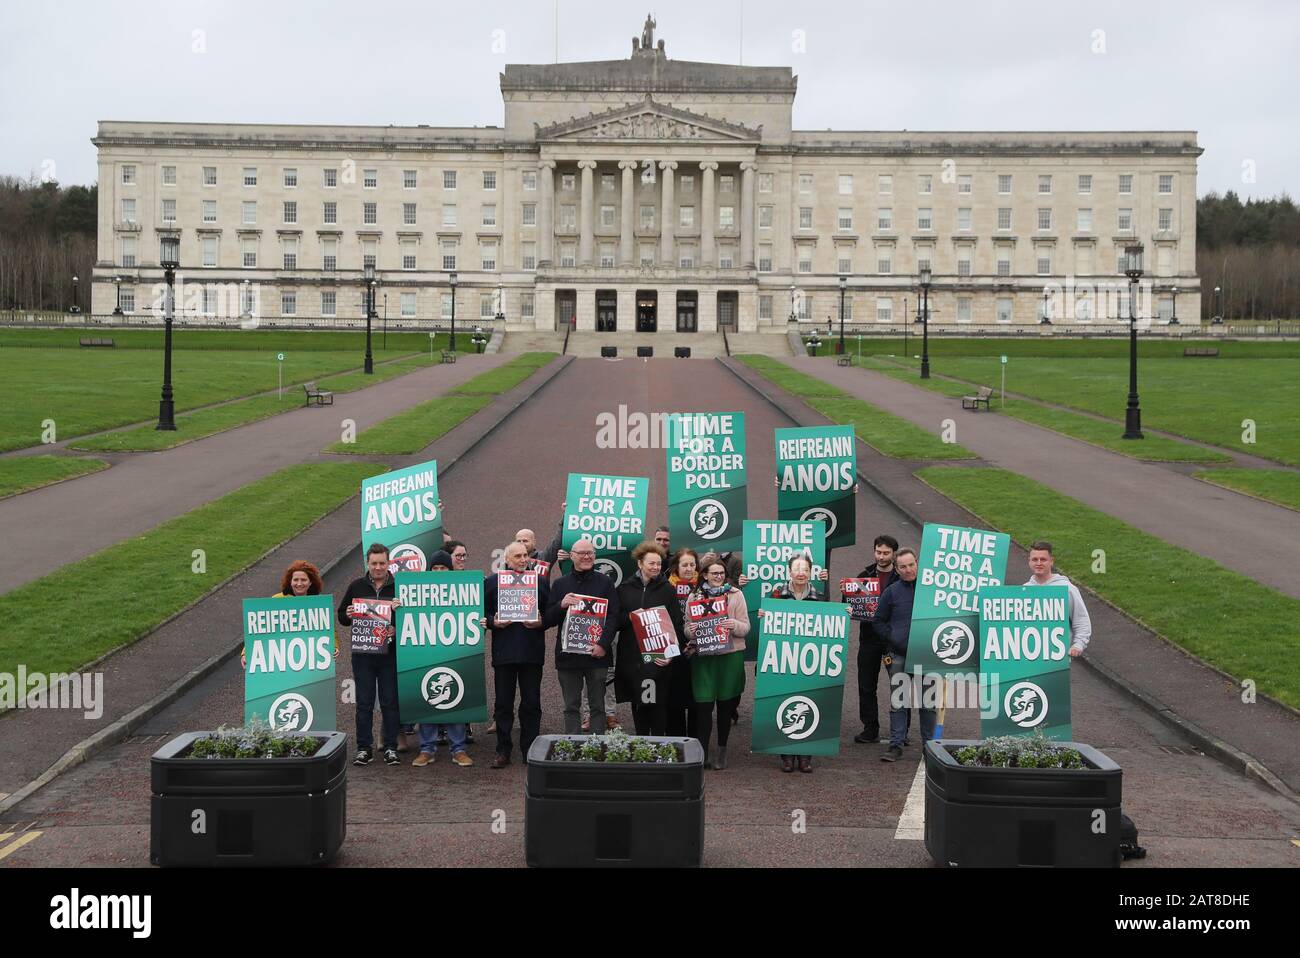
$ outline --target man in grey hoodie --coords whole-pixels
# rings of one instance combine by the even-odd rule
[[[1092,629],[1089,615],[1078,588],[1065,576],[1055,572],[1053,568],[1053,547],[1049,541],[1040,540],[1033,543],[1029,552],[1028,561],[1032,575],[1025,585],[1068,585],[1069,600],[1068,604],[1071,638],[1070,657],[1077,657],[1085,650],[1090,640]]]

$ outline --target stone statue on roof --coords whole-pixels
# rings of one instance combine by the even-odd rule
[[[652,50],[654,46],[654,31],[657,25],[651,14],[648,14],[643,29],[641,41],[641,47],[645,50]]]

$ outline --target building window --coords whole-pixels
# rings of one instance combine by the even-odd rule
[[[1121,208],[1118,210],[1117,223],[1117,229],[1122,232],[1132,231],[1133,227],[1132,212],[1132,208]]]
[[[878,210],[878,230],[887,231],[892,230],[892,208],[882,208]]]
[[[485,204],[481,206],[482,221],[482,225],[486,227],[494,227],[497,225],[496,210],[496,204]]]
[[[135,237],[123,237],[121,241],[121,251],[120,264],[124,267],[135,267],[137,264],[137,243]]]
[[[407,270],[413,270],[417,269],[417,257],[415,244],[411,243],[404,243],[402,246],[402,269]]]
[[[297,215],[297,201],[283,201],[283,220],[285,224],[295,224],[298,222]]]
[[[415,318],[417,309],[417,293],[402,291],[400,295],[400,314],[402,318]]]
[[[840,252],[837,260],[837,273],[845,275],[852,273],[852,257],[849,251],[845,250]]]
[[[961,231],[968,231],[971,229],[972,213],[971,208],[959,208],[957,211],[957,229]]]
[[[933,229],[932,222],[932,208],[918,208],[917,217],[917,229],[928,230]]]
[[[561,174],[561,191],[573,192],[576,188],[576,174],[570,173]]]
[[[734,268],[734,247],[728,244],[723,244],[719,246],[719,269],[730,269]]]
[[[442,267],[443,271],[453,271],[456,269],[457,257],[457,245],[455,240],[444,240],[441,247],[442,261]]]
[[[773,316],[773,296],[769,294],[762,294],[759,296],[758,309],[758,318],[761,319],[771,320]]]
[[[721,206],[719,209],[719,229],[728,230],[734,228],[734,207],[730,206]]]
[[[1092,232],[1092,210],[1082,208],[1077,211],[1077,231],[1083,233]]]
[[[1043,251],[1038,251],[1036,259],[1037,275],[1051,275],[1051,260],[1050,253]]]
[[[691,244],[681,244],[679,254],[679,267],[682,269],[693,269],[695,266],[695,247]]]
[[[403,203],[403,225],[417,225],[417,203]]]
[[[878,184],[877,189],[878,194],[892,194],[892,175],[882,174],[877,177]]]
[[[1080,174],[1078,177],[1078,194],[1091,194],[1092,190],[1092,175],[1088,174]]]
[[[653,267],[655,263],[655,252],[653,244],[644,243],[639,245],[639,264],[643,267]]]
[[[531,170],[524,170],[521,174],[523,190],[532,191],[537,189],[537,171]]]
[[[892,322],[892,300],[888,298],[876,298],[876,322],[887,323]]]
[[[285,168],[283,171],[283,188],[296,188],[298,184],[297,177],[297,172],[296,168]]]
[[[378,187],[378,178],[377,169],[363,169],[363,188],[368,189],[373,189]]]
[[[957,297],[956,304],[956,321],[960,323],[970,323],[972,320],[972,297]]]
[[[998,194],[1010,194],[1012,191],[1012,175],[1008,174],[998,174]]]
[[[771,228],[773,224],[773,213],[774,207],[770,206],[760,206],[759,211],[759,228]]]
[[[758,173],[758,187],[760,193],[773,193],[773,173]]]
[[[853,195],[853,176],[850,174],[840,174],[838,177],[838,191],[839,195],[849,196]]]
[[[719,179],[719,191],[723,193],[730,193],[734,192],[734,176],[731,174],[720,174]]]
[[[838,229],[842,230],[852,230],[853,226],[853,212],[851,208],[839,208],[837,212],[837,221]]]
[[[492,319],[494,316],[494,293],[480,293],[479,300],[480,306],[480,310],[479,314],[481,319]]]
[[[959,257],[957,263],[957,275],[962,278],[969,278],[971,275],[971,263],[969,251],[964,250],[959,253]]]
[[[772,272],[772,246],[769,244],[760,244],[759,248],[758,263],[758,272]]]
[[[925,195],[932,194],[933,177],[929,174],[922,174],[918,176],[918,193]]]
[[[217,204],[215,200],[204,200],[202,203],[202,222],[207,223],[215,223],[217,220]]]
[[[680,176],[680,188],[682,193],[686,194],[690,194],[694,193],[694,176],[684,174]],[[610,175],[610,189],[613,188],[612,183],[613,177]]]
[[[136,200],[133,198],[121,200],[121,218],[124,223],[132,223],[136,222]],[[215,221],[215,202],[213,205],[213,218]],[[205,210],[206,206],[207,201],[205,201]]]
[[[811,193],[813,188],[813,175],[810,173],[800,173],[798,176],[798,188],[800,193]]]
[[[177,201],[174,199],[164,199],[162,202],[162,218],[163,222],[172,223],[176,222],[176,205]]]
[[[377,224],[377,202],[365,202],[363,205],[363,224],[369,225],[373,225]]]
[[[416,189],[418,180],[418,171],[413,169],[405,169],[403,172],[403,189]]]
[[[172,165],[164,165],[162,168],[162,185],[167,186],[175,186],[177,183],[176,166]]]
[[[615,178],[614,174],[606,173],[601,175],[601,187],[602,191],[611,192],[615,189]],[[683,177],[683,185],[691,178],[687,177]]]
[[[203,314],[209,316],[216,315],[217,309],[218,291],[214,288],[207,287],[203,288],[202,311]]]
[[[921,247],[917,249],[917,268],[918,272],[926,270],[931,268],[932,258],[932,250],[927,247]]]
[[[1133,180],[1134,178],[1132,174],[1119,174],[1118,192],[1123,195],[1128,195],[1133,193]]]
[[[1013,299],[1009,297],[1000,297],[997,299],[996,312],[996,322],[1003,324],[1008,324],[1012,322],[1013,316]]]
[[[444,204],[442,208],[442,225],[445,227],[453,227],[457,225],[458,220],[456,204]]]
[[[482,173],[482,189],[485,191],[495,191],[497,187],[497,176],[495,170],[484,170]]]
[[[322,269],[325,271],[333,271],[337,269],[337,240],[332,238],[322,241]]]
[[[218,242],[216,237],[210,236],[204,236],[202,239],[202,258],[201,262],[203,267],[216,267],[218,254]]]
[[[296,238],[286,238],[282,248],[282,269],[287,270],[297,270],[297,242]]]
[[[243,201],[241,204],[241,223],[245,225],[254,225],[256,222],[256,211],[257,205],[256,201]]]
[[[997,230],[1010,230],[1012,225],[1012,208],[998,208],[997,215]]]
[[[376,240],[369,239],[362,241],[362,262],[363,268],[366,266],[375,267],[377,264],[377,250],[378,244]]]
[[[1172,229],[1172,208],[1162,208],[1158,210],[1158,230],[1164,231]]]
[[[535,203],[526,203],[522,205],[521,225],[531,227],[536,225],[536,212],[537,208]]]
[[[453,308],[453,294],[449,293],[442,293],[440,299],[440,319],[451,319]]]
[[[652,205],[642,205],[640,208],[640,227],[644,230],[653,230],[655,225],[655,207]]]
[[[534,271],[536,268],[536,244],[531,242],[521,243],[521,268],[526,271]]]
[[[1038,175],[1038,194],[1051,194],[1052,190],[1052,175]]]
[[[243,168],[242,175],[243,186],[248,187],[256,187],[258,184],[258,176],[256,167]]]
[[[204,186],[217,186],[217,168],[214,166],[204,166],[202,169],[202,182]]]
[[[1158,180],[1158,192],[1161,194],[1172,194],[1173,190],[1173,174],[1160,174]]]
[[[1040,208],[1037,212],[1037,229],[1040,231],[1046,231],[1051,229],[1052,221],[1052,210],[1049,208]]]
[[[444,170],[442,176],[443,190],[455,190],[457,187],[457,170]]]
[[[801,320],[808,320],[811,316],[811,303],[812,297],[800,291],[796,298],[797,314],[797,318]]]
[[[136,290],[132,287],[121,287],[121,307],[124,313],[129,314],[134,313],[136,308]]]
[[[324,188],[336,188],[338,183],[337,168],[325,168],[323,171],[323,184]]]
[[[811,229],[813,224],[812,222],[813,210],[811,207],[801,207],[799,210],[799,229]]]
[[[337,224],[337,201],[329,201],[323,203],[323,224]]]
[[[613,244],[601,244],[599,250],[599,260],[600,268],[609,269],[615,267],[615,254]]]
[[[480,245],[480,250],[481,268],[485,271],[495,271],[497,267],[497,251],[498,247],[496,242],[485,242]]]
[[[694,225],[694,218],[695,208],[691,206],[683,206],[679,208],[679,226],[682,228],[692,228]]]
[[[534,317],[534,293],[522,293],[520,299],[520,311],[521,317],[530,319]]]
[[[798,249],[798,272],[803,273],[812,273],[812,247],[808,246],[800,246]]]
[[[567,204],[560,207],[559,228],[570,230],[576,229],[577,224],[576,213],[576,205]]]
[[[574,244],[562,244],[561,249],[560,264],[562,268],[576,268],[576,248]]]
[[[973,190],[973,179],[972,175],[958,175],[957,185],[958,187],[957,192],[960,194],[971,194]]]
[[[997,263],[997,275],[1000,277],[1009,277],[1011,274],[1011,251],[1007,249],[999,249]]]
[[[322,291],[320,303],[322,316],[332,317],[337,315],[336,292],[331,290],[329,291]]]

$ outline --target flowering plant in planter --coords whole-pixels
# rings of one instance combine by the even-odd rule
[[[553,744],[548,758],[554,761],[580,761],[614,763],[669,764],[683,761],[680,747],[670,742],[655,743],[641,738],[630,737],[619,728],[605,735],[591,735],[580,743],[574,739],[559,739]]]
[[[256,718],[246,727],[219,727],[216,731],[194,740],[186,751],[177,757],[200,759],[233,758],[277,758],[308,757],[315,754],[322,746],[323,739],[308,734],[276,732],[261,719]]]
[[[953,758],[963,766],[1014,768],[1079,769],[1086,767],[1081,754],[1077,749],[1057,744],[1038,731],[1028,737],[1003,736],[991,738],[953,750]]]

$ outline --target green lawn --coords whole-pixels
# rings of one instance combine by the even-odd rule
[[[192,329],[178,323],[173,328],[173,350],[210,349],[225,350],[356,352],[359,364],[365,348],[365,333],[353,331],[337,332],[302,330],[226,330]],[[107,348],[82,349],[78,344],[81,338],[113,338],[116,349],[163,350],[164,338],[163,328],[133,329],[95,328],[77,329],[24,329],[11,327],[0,329],[0,350],[9,347],[69,348],[80,353],[114,351]],[[429,350],[428,333],[410,332],[390,332],[386,340],[377,329],[372,336],[372,352],[392,355]]]
[[[942,338],[931,335],[930,352],[932,361],[939,357],[997,357],[1004,354],[1010,357],[1102,358],[1111,357],[1128,359],[1129,343],[1127,336],[1103,339],[1061,338],[1050,336],[1029,336],[1022,338]],[[1260,340],[1225,341],[1207,338],[1178,340],[1152,336],[1140,340],[1140,356],[1181,358],[1185,347],[1214,347],[1220,350],[1222,358],[1300,358],[1300,342]],[[919,357],[922,350],[921,330],[917,327],[916,334],[905,340],[901,337],[861,337],[861,353]],[[818,351],[818,358],[833,356],[835,337],[822,337],[823,345]],[[859,351],[858,338],[849,335],[846,339],[847,351],[856,356]]]
[[[361,432],[353,443],[335,442],[324,451],[360,455],[381,454],[412,454],[422,449],[492,402],[495,396],[518,385],[556,356],[552,353],[527,353],[503,365],[474,377],[445,395],[428,401],[397,414]]]
[[[1022,547],[1041,537],[1054,542],[1056,566],[1078,584],[1085,585],[1157,633],[1233,676],[1256,681],[1258,689],[1294,707],[1300,707],[1300,640],[1294,624],[1300,620],[1300,602],[1189,551],[1170,544],[1015,473],[999,469],[930,467],[917,471],[918,477],[980,518],[988,527],[1008,532]],[[1105,573],[1092,572],[1096,549],[1105,551]],[[1017,569],[1009,580],[1022,582],[1029,572]],[[1094,635],[1094,643],[1106,643],[1107,635]]]
[[[1201,470],[1193,474],[1197,478],[1249,494],[1300,511],[1300,473],[1283,470],[1267,470],[1240,468]]]
[[[23,456],[0,459],[0,499],[63,480],[108,468],[109,463],[98,459],[45,455],[41,456]]]
[[[1154,358],[1145,354],[1146,343],[1139,355],[1139,392],[1144,426],[1289,464],[1300,464],[1300,358],[1199,359],[1187,358]],[[1127,358],[1012,358],[1007,365],[1006,389],[1029,397],[1098,414],[1114,421],[1116,431],[1121,432],[1128,387]],[[1001,370],[998,356],[976,357],[937,356],[931,351],[931,372],[1000,388]],[[1254,442],[1246,442],[1244,420],[1254,421]],[[901,360],[916,367],[915,359]]]
[[[20,661],[32,672],[73,670],[109,651],[133,641],[357,494],[363,479],[387,470],[386,465],[370,463],[320,463],[299,465],[279,471],[153,529],[0,596],[0,616],[10,623],[39,623],[40,641],[33,641],[28,629],[12,628],[0,632],[0,671],[13,672]],[[193,572],[195,549],[206,552],[206,573]],[[259,592],[268,596],[279,590],[279,580],[267,580]],[[239,622],[230,620],[230,637],[239,635]],[[213,636],[214,652],[226,640]],[[306,556],[310,561],[323,562],[328,556]]]
[[[801,399],[834,423],[852,425],[858,438],[887,456],[906,459],[965,459],[976,458],[970,451],[955,443],[944,443],[938,435],[862,401],[821,380],[792,369],[784,363],[766,356],[743,355],[735,357],[777,385]]]

